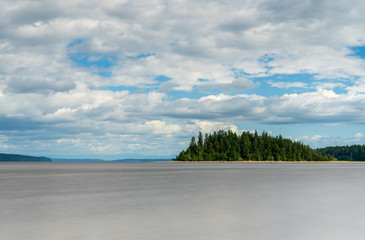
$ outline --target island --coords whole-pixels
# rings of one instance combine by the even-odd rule
[[[37,157],[24,155],[14,154],[10,154],[0,153],[0,162],[51,162],[53,161],[49,158],[45,157]]]
[[[260,136],[257,131],[253,132],[253,133],[245,131],[240,135],[230,130],[220,130],[210,134],[205,134],[204,138],[203,135],[200,131],[197,139],[192,137],[189,145],[186,150],[182,150],[178,156],[172,160],[179,161],[333,161],[337,160],[329,154],[323,154],[298,141],[293,141],[280,135],[274,137],[265,132],[263,132]]]

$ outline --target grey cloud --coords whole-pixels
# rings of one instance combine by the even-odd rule
[[[208,89],[206,90],[213,89],[218,89],[224,92],[236,91],[240,91],[254,88],[255,87],[259,84],[258,83],[254,83],[252,80],[244,78],[237,78],[230,83],[222,84],[202,84],[198,86],[201,89]]]
[[[18,25],[27,24],[32,24],[39,21],[45,21],[45,22],[63,15],[64,14],[63,9],[57,2],[51,1],[26,1],[28,2],[23,2],[13,9],[8,12],[7,17],[11,23]]]
[[[15,93],[40,93],[48,91],[59,92],[61,92],[68,91],[75,88],[75,83],[66,81],[63,81],[56,78],[54,79],[38,79],[18,78],[14,78],[8,81],[6,90]]]
[[[323,0],[296,1],[286,0],[272,0],[270,1],[263,1],[258,5],[259,9],[264,11],[262,16],[272,21],[274,20],[279,22],[306,19],[307,21],[326,17],[331,11],[341,10],[341,7],[336,7],[342,5],[342,7],[347,7],[341,1],[333,2],[333,3]]]
[[[206,120],[220,121],[225,119],[229,119],[232,121],[233,119],[240,120],[252,120],[252,118],[257,118],[259,114],[254,114],[255,108],[259,105],[263,105],[259,101],[251,99],[247,96],[237,96],[226,99],[219,100],[211,99],[207,99],[203,101],[199,100],[180,100],[171,103],[171,106],[162,109],[169,110],[164,113],[171,117]]]
[[[127,2],[118,3],[111,6],[105,6],[104,10],[106,13],[124,20],[134,20],[139,18],[145,14],[158,13],[162,10],[164,5],[161,2],[157,1],[140,2],[138,1],[125,1]]]
[[[257,23],[251,20],[245,19],[234,19],[230,21],[222,24],[223,25],[220,25],[218,29],[222,31],[238,32],[244,31],[256,26],[257,26]]]
[[[161,83],[159,87],[159,91],[162,92],[167,92],[171,91],[180,86],[179,84],[171,82],[172,81],[168,81],[168,82]]]
[[[352,99],[350,95],[344,96],[337,95],[331,96],[321,92],[314,93],[294,94],[293,95],[275,96],[267,98],[254,95],[242,95],[230,96],[222,94],[198,99],[182,99],[169,102],[165,102],[162,106],[160,105],[151,112],[151,116],[166,116],[171,118],[222,121],[229,119],[231,121],[253,121],[268,124],[285,124],[308,123],[341,123],[346,122],[360,124],[365,124],[365,119],[364,109],[365,103],[365,96],[357,99]]]

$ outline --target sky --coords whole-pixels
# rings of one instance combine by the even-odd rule
[[[296,0],[133,0],[1,0],[0,5],[0,152],[64,158],[98,158],[109,159],[132,158],[174,158],[182,149],[186,149],[192,136],[197,136],[199,131],[207,133],[222,129],[238,132],[257,130],[303,142],[314,148],[335,145],[365,144],[365,2],[361,0]]]

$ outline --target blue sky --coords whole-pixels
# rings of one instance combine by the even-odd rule
[[[221,129],[230,129],[237,132],[258,130],[304,142],[314,148],[333,145],[365,144],[365,49],[364,16],[365,4],[361,1],[272,1],[263,0],[253,1],[160,1],[114,1],[102,2],[94,0],[16,1],[1,1],[0,70],[0,152],[40,155],[59,158],[171,158],[186,147],[191,137],[200,131],[207,133]]]

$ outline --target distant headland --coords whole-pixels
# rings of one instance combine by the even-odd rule
[[[15,154],[10,154],[0,153],[0,162],[51,162],[53,161],[49,158],[45,157],[38,157],[30,156]]]

